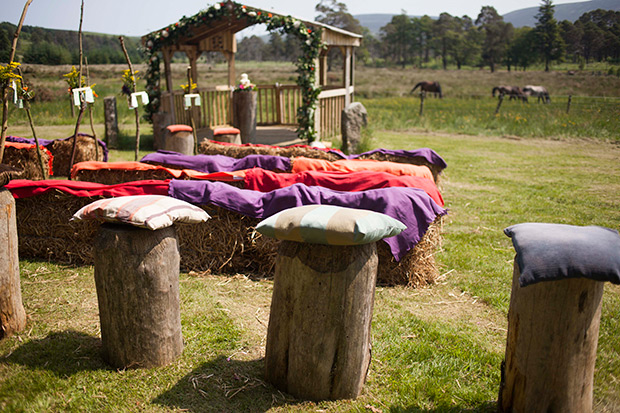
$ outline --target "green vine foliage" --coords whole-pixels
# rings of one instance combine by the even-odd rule
[[[246,19],[251,24],[265,23],[269,31],[280,31],[290,35],[296,35],[300,40],[303,53],[296,63],[298,76],[297,83],[301,87],[302,99],[302,104],[298,110],[297,115],[299,126],[297,132],[299,137],[310,142],[316,139],[317,133],[314,122],[314,114],[318,104],[318,97],[321,90],[315,85],[317,67],[315,63],[321,50],[324,46],[321,41],[320,29],[306,26],[303,22],[290,16],[278,16],[234,2],[230,1],[215,4],[191,17],[185,17],[158,32],[153,33],[145,40],[145,51],[148,58],[148,67],[146,75],[146,89],[150,99],[146,115],[150,119],[152,115],[158,111],[161,105],[160,78],[160,65],[161,61],[160,52],[162,47],[175,44],[181,38],[191,36],[194,29],[226,17],[233,17],[239,19]]]

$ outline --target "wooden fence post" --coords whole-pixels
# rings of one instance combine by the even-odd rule
[[[568,114],[569,113],[572,100],[572,95],[569,95],[568,97],[566,113]]]
[[[108,147],[113,148],[118,148],[118,121],[116,101],[116,97],[114,96],[104,97],[105,127],[105,137]]]
[[[424,105],[425,93],[426,92],[422,91],[420,93],[420,106],[419,115],[420,117],[423,116]]]

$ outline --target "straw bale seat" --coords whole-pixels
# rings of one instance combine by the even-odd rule
[[[269,278],[273,273],[277,251],[280,241],[265,237],[254,230],[260,220],[213,205],[200,205],[212,218],[207,223],[190,225],[177,224],[181,258],[180,266],[183,271],[187,271],[234,274],[241,273]],[[36,258],[75,265],[92,265],[94,261],[93,242],[98,226],[94,221],[69,221],[77,210],[103,196],[76,196],[56,189],[43,194],[16,199],[16,211],[20,257]],[[397,262],[385,242],[379,242],[377,246],[379,260],[378,283],[388,285],[406,285],[414,288],[434,283],[440,275],[435,265],[434,254],[441,241],[441,227],[442,217],[438,217],[429,227],[419,242]]]
[[[16,177],[19,173],[19,178],[23,179],[42,180],[53,174],[53,155],[49,150],[42,146],[39,147],[44,169],[42,173],[37,154],[36,148],[34,144],[20,143],[16,143],[7,141],[5,145],[4,159],[2,165],[6,166],[6,170],[13,168],[12,176]]]

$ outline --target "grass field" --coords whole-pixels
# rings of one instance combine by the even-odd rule
[[[437,285],[418,290],[378,287],[373,315],[373,357],[363,395],[354,401],[312,403],[293,399],[264,382],[262,373],[272,280],[252,280],[245,276],[181,274],[181,312],[185,345],[183,356],[166,368],[121,371],[111,369],[100,358],[99,322],[92,267],[67,268],[46,262],[21,260],[23,299],[29,318],[26,330],[0,343],[0,410],[8,412],[125,411],[316,412],[494,412],[504,353],[514,250],[503,228],[519,222],[554,222],[575,225],[599,225],[620,230],[620,151],[618,109],[601,109],[602,115],[583,116],[574,129],[580,132],[560,133],[562,104],[555,102],[549,106],[530,104],[525,112],[528,124],[507,118],[511,111],[525,111],[525,104],[505,101],[498,117],[492,116],[497,100],[449,97],[441,101],[428,98],[423,119],[417,117],[419,100],[406,96],[408,85],[402,93],[368,94],[362,100],[369,113],[370,146],[405,150],[430,146],[449,163],[440,181],[449,214],[444,225],[444,243],[437,256],[442,277]],[[620,412],[620,287],[606,284],[601,319],[595,381],[595,412]],[[457,128],[456,119],[464,117],[455,113],[476,102],[483,118],[475,129]],[[132,151],[113,151],[112,160],[133,158]],[[48,131],[63,134],[66,126],[49,127]],[[361,89],[366,75],[361,68],[357,75]],[[440,75],[440,71],[417,74]],[[13,131],[26,125],[15,125]]]

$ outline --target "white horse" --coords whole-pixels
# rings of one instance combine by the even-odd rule
[[[538,103],[542,100],[545,104],[550,102],[550,97],[548,92],[546,88],[542,86],[527,85],[523,89],[524,94],[528,96],[534,96],[538,98]]]

